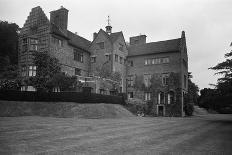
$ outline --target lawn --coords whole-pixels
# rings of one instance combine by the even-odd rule
[[[167,154],[171,153],[178,154],[202,154],[211,153],[222,154],[220,153],[229,154],[232,152],[232,115],[207,115],[198,117],[184,118],[154,117],[146,118],[138,117],[134,117],[111,119],[89,119],[67,118],[41,117],[37,116],[15,117],[0,117],[0,154],[57,154],[142,154],[152,154],[156,153]]]

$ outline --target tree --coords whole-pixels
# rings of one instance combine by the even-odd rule
[[[223,95],[223,94],[227,94],[232,93],[232,51],[229,51],[231,52],[225,54],[225,56],[226,60],[222,62],[217,64],[216,66],[208,68],[216,71],[218,72],[214,74],[221,74],[222,76],[222,77],[218,79],[217,88],[219,92]]]
[[[19,27],[17,24],[13,23],[9,23],[6,21],[0,21],[0,90],[15,90],[19,88],[20,86],[20,81],[17,76],[18,70],[17,61],[18,63],[18,35]]]
[[[199,94],[198,95],[199,90],[198,86],[191,80],[193,77],[190,71],[188,74],[188,95],[187,93],[188,102],[192,102],[191,103],[197,104],[198,100]]]
[[[13,23],[9,23],[6,21],[0,21],[0,71],[6,66],[11,65],[9,64],[16,65],[18,61],[18,35],[19,27],[17,24]]]
[[[34,55],[34,62],[37,67],[37,72],[35,77],[31,77],[26,83],[35,87],[39,91],[50,91],[55,87],[59,87],[62,91],[71,90],[69,89],[73,90],[75,87],[77,83],[76,77],[72,77],[68,76],[61,72],[61,68],[58,59],[55,58],[50,56],[48,53],[49,52],[35,52]]]
[[[116,71],[115,72],[111,71],[111,63],[108,61],[103,64],[103,65],[96,68],[95,73],[96,75],[102,78],[108,79],[110,80],[106,80],[110,83],[111,83],[112,87],[113,90],[117,90],[119,88],[121,79],[122,76],[120,72]],[[106,81],[101,81],[102,85],[108,85],[104,82]]]

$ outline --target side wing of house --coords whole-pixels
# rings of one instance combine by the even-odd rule
[[[100,30],[99,32],[98,32],[90,46],[89,50],[91,53],[90,60],[91,64],[90,65],[91,70],[90,72],[95,75],[98,75],[100,70],[104,68],[108,70],[110,73],[112,70],[112,44],[108,35],[108,34],[101,29]]]

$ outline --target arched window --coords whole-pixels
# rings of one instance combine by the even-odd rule
[[[168,96],[168,104],[173,104],[174,102],[174,92],[173,91],[169,91]]]
[[[165,96],[164,92],[159,92],[158,95],[158,104],[164,104],[165,102]]]

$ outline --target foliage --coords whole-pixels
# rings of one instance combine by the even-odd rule
[[[18,88],[20,84],[19,80],[17,78],[18,69],[17,65],[18,59],[18,33],[19,27],[17,24],[13,23],[9,23],[5,21],[0,21],[0,89],[3,90],[13,90],[18,89]]]
[[[135,78],[134,83],[133,87],[134,85],[135,90],[140,91],[144,90],[145,88],[145,86],[143,80],[143,76],[139,75],[136,75]]]
[[[199,95],[198,96],[199,89],[197,85],[191,80],[193,77],[191,74],[191,72],[189,72],[188,75],[188,93],[186,94],[187,98],[187,101],[191,103],[197,104]]]
[[[53,75],[52,79],[48,81],[48,85],[51,87],[49,88],[58,87],[63,91],[71,90],[75,90],[76,87],[82,83],[77,83],[77,78],[74,76],[68,76],[62,73],[58,73],[54,75]]]
[[[222,95],[221,94],[217,89],[213,89],[205,88],[201,90],[200,93],[201,94],[199,98],[199,106],[207,109],[207,110],[211,109],[216,111],[220,113],[225,113],[225,109],[227,109],[227,113],[232,113],[232,107],[231,102],[232,98],[232,94],[228,94]]]
[[[189,103],[185,103],[184,106],[184,111],[187,116],[192,116],[194,109],[194,108],[193,104]]]
[[[1,79],[0,82],[0,90],[18,90],[20,88],[21,84],[20,80],[16,79]]]
[[[18,35],[19,27],[17,24],[13,23],[9,23],[6,21],[0,21],[0,73],[2,68],[3,69],[5,66],[12,65],[16,65],[18,61]]]
[[[199,99],[199,105],[207,109],[212,109],[218,112],[224,113],[226,108],[227,109],[226,112],[232,113],[232,101],[231,103],[232,97],[232,51],[229,51],[231,52],[225,54],[225,56],[226,60],[222,62],[217,64],[216,66],[208,68],[216,71],[218,72],[214,74],[220,74],[223,76],[222,77],[218,79],[215,89],[206,89],[206,88],[200,91],[201,93],[201,95]]]
[[[71,90],[72,90],[77,86],[76,79],[75,77],[71,77],[66,75],[61,72],[61,69],[57,59],[53,57],[52,57],[46,52],[35,52],[34,55],[34,62],[37,67],[37,72],[35,77],[31,77],[28,81],[25,81],[26,83],[35,87],[39,91],[50,91],[55,87],[59,87],[62,91]]]
[[[231,52],[225,54],[225,56],[226,60],[222,62],[217,64],[216,66],[208,68],[210,69],[218,71],[217,72],[216,74],[221,74],[222,76],[222,77],[218,79],[217,88],[218,90],[221,94],[222,95],[228,94],[232,93],[232,51],[229,51]]]
[[[102,86],[105,87],[110,83],[112,87],[113,90],[118,90],[120,85],[121,77],[121,73],[119,72],[115,72],[111,71],[111,67],[110,62],[107,61],[107,62],[102,65],[101,67],[97,67],[95,72],[97,76],[102,77],[100,78],[106,79],[110,79],[108,80],[107,80],[107,84],[105,80],[101,81]]]

